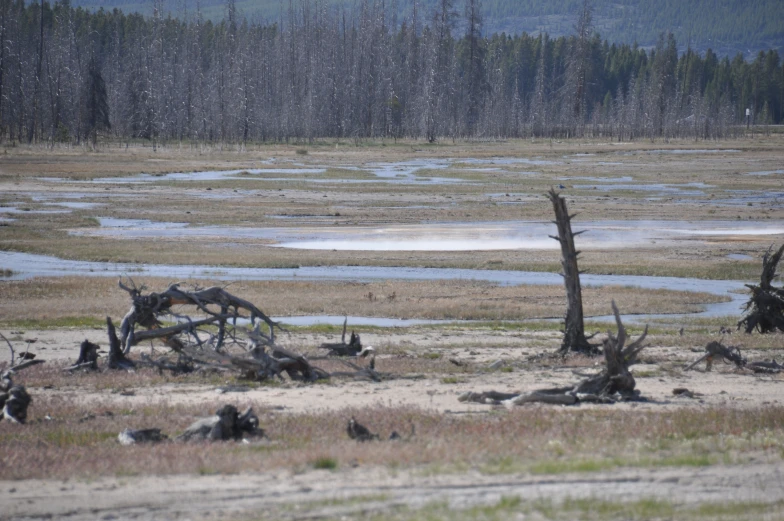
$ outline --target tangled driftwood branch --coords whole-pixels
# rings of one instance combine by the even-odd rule
[[[700,363],[706,361],[706,366],[705,371],[708,372],[712,370],[713,363],[718,360],[722,360],[726,363],[733,364],[739,369],[749,369],[755,373],[772,374],[777,374],[784,370],[784,366],[778,363],[775,359],[771,361],[758,361],[750,362],[743,356],[739,347],[735,346],[726,346],[716,341],[712,341],[706,345],[704,354],[684,369],[684,371],[688,371],[692,369]]]
[[[784,244],[773,254],[772,247],[763,255],[763,268],[759,285],[746,285],[751,291],[751,297],[744,310],[746,314],[738,324],[739,330],[742,326],[746,333],[751,333],[755,330],[761,333],[769,333],[777,331],[784,332],[784,289],[773,286],[772,282],[777,275],[776,270],[784,252]]]
[[[122,321],[121,326],[120,347],[126,355],[132,346],[143,340],[161,337],[171,347],[176,349],[182,346],[182,339],[176,339],[176,335],[185,334],[194,342],[200,346],[206,343],[214,350],[219,351],[223,348],[228,338],[236,343],[235,328],[239,319],[249,320],[252,327],[259,321],[264,322],[269,328],[269,334],[256,333],[268,344],[275,344],[275,329],[282,330],[281,326],[275,322],[252,303],[233,295],[222,288],[216,287],[186,291],[180,288],[180,284],[173,284],[161,293],[142,294],[144,287],[138,288],[129,278],[130,286],[123,284],[122,279],[118,283],[119,287],[128,292],[132,300],[132,306]],[[195,322],[188,317],[178,317],[171,308],[177,305],[189,305],[208,316],[204,319]],[[198,328],[209,325],[217,327],[217,334],[209,336],[209,340],[205,342],[198,334]],[[160,319],[167,316],[182,319],[182,323],[164,328]],[[136,331],[137,325],[143,326],[147,331]]]
[[[572,386],[538,390],[528,394],[504,393],[493,391],[478,393],[465,393],[459,397],[459,401],[495,404],[511,399],[513,403],[519,405],[526,403],[536,402],[565,405],[572,405],[580,402],[611,403],[619,401],[639,399],[639,392],[635,389],[636,381],[628,368],[638,361],[637,357],[644,347],[642,343],[647,335],[647,327],[639,338],[627,346],[627,334],[621,320],[619,310],[613,300],[612,307],[618,331],[616,336],[610,331],[603,345],[605,368],[597,374],[587,378],[576,385]]]

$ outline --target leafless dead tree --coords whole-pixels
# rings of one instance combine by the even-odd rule
[[[596,346],[589,343],[584,331],[584,321],[581,292],[580,275],[577,260],[580,252],[576,250],[573,238],[585,231],[572,232],[571,221],[574,215],[569,215],[565,199],[553,189],[546,194],[552,203],[556,218],[554,222],[558,229],[558,236],[550,236],[561,244],[563,276],[567,297],[567,308],[565,321],[564,337],[558,354],[565,355],[571,352],[594,354],[598,352]]]

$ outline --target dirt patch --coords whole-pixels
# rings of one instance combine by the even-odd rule
[[[473,471],[456,474],[422,476],[417,470],[389,470],[381,468],[360,468],[337,471],[311,471],[299,474],[285,472],[232,476],[175,476],[138,478],[128,477],[81,481],[33,480],[2,484],[3,517],[17,520],[66,517],[71,520],[118,519],[158,520],[181,519],[230,519],[243,518],[308,519],[325,518],[360,519],[404,506],[416,511],[429,504],[444,503],[456,510],[497,503],[503,498],[519,498],[526,502],[546,500],[556,505],[570,499],[617,500],[628,502],[651,500],[667,501],[677,505],[710,504],[714,505],[755,502],[773,504],[784,501],[783,475],[776,464],[753,464],[729,467],[621,470],[608,473],[549,475],[515,475],[489,476]]]

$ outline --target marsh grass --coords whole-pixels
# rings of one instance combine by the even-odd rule
[[[259,305],[270,316],[306,315],[348,315],[406,318],[486,321],[497,321],[561,317],[566,305],[563,289],[557,286],[503,286],[476,281],[447,280],[443,281],[401,281],[378,282],[241,281],[230,284],[229,291]],[[37,323],[43,326],[56,323],[90,326],[107,316],[120,317],[125,314],[129,305],[127,294],[117,288],[115,280],[101,277],[57,277],[4,281],[4,299],[0,300],[0,324],[30,327]],[[605,315],[609,312],[608,302],[615,300],[624,313],[666,313],[695,311],[704,303],[722,301],[720,297],[708,294],[611,286],[602,288],[585,288],[583,293],[585,314]],[[164,291],[171,280],[135,277],[136,284],[146,284],[149,291]],[[226,284],[220,281],[197,280],[190,283],[203,287]],[[366,296],[371,293],[377,297],[371,301]],[[324,332],[335,332],[331,327]]]
[[[99,401],[87,405],[76,398],[37,396],[27,426],[0,423],[0,479],[91,477],[103,475],[137,475],[184,474],[253,472],[272,469],[329,468],[351,464],[415,468],[428,472],[452,472],[471,467],[487,473],[531,472],[553,474],[599,471],[619,467],[686,466],[742,463],[752,458],[778,462],[784,457],[784,406],[744,410],[715,408],[652,412],[593,410],[560,411],[549,408],[520,408],[499,414],[476,416],[446,416],[411,407],[374,407],[300,414],[282,414],[259,403],[228,399],[239,407],[253,405],[270,440],[250,443],[183,444],[170,443],[148,446],[119,447],[115,438],[122,429],[160,427],[170,436],[178,434],[197,417],[212,414],[226,399],[199,404],[171,406],[164,401],[139,405],[129,411]],[[357,443],[345,436],[346,421],[352,416],[385,439],[394,429],[405,436],[415,428],[415,436],[404,441]],[[526,443],[511,443],[522,438]]]

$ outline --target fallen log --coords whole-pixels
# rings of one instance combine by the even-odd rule
[[[240,414],[234,405],[224,405],[213,416],[196,421],[174,440],[178,441],[217,441],[240,440],[245,436],[260,437],[265,436],[264,431],[259,428],[259,420],[250,407]]]
[[[751,362],[746,364],[746,367],[752,370],[756,373],[777,374],[784,371],[784,365],[779,364],[775,359],[771,361],[765,361]]]
[[[512,399],[520,396],[520,393],[507,393],[490,390],[492,391],[478,392],[468,392],[461,394],[458,398],[459,401],[464,402],[470,402],[493,405],[497,405],[504,401]]]

